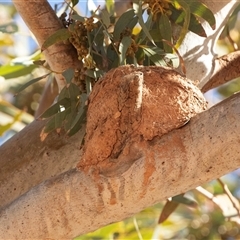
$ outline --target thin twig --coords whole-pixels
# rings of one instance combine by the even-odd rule
[[[223,190],[228,197],[231,202],[233,206],[236,210],[239,216],[240,216],[240,210],[238,206],[237,206],[235,202],[236,202],[236,199],[235,198],[230,191],[228,187],[222,180],[218,178],[217,180],[220,184],[222,186]]]

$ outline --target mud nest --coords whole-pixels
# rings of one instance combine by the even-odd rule
[[[120,154],[128,154],[129,148],[134,141],[151,141],[154,137],[159,137],[173,130],[182,126],[188,122],[190,118],[206,109],[207,104],[201,92],[190,80],[183,77],[175,71],[167,68],[152,66],[146,67],[122,66],[108,72],[104,77],[97,82],[89,99],[84,155],[83,159],[78,166],[96,165],[102,162],[106,159],[117,159]]]

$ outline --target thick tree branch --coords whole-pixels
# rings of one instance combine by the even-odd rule
[[[237,94],[208,110],[196,116],[184,127],[173,131],[161,137],[156,137],[150,141],[143,140],[133,146],[129,155],[120,154],[118,160],[125,159],[122,164],[126,166],[126,160],[130,163],[127,168],[120,167],[121,171],[117,171],[114,176],[109,176],[107,172],[99,173],[93,171],[94,167],[87,172],[80,171],[73,169],[45,182],[34,188],[0,212],[0,238],[7,239],[25,239],[29,238],[42,239],[69,239],[81,234],[94,230],[104,225],[121,220],[134,214],[147,207],[167,198],[189,190],[234,170],[240,166],[240,151],[239,147],[240,139],[239,133],[240,129],[240,94]],[[72,153],[66,149],[66,156]]]
[[[0,208],[10,203],[33,187],[50,178],[68,170],[76,166],[76,164],[80,158],[81,154],[80,148],[84,133],[83,131],[68,139],[64,133],[58,134],[55,132],[50,133],[47,137],[45,141],[41,141],[40,134],[47,121],[35,121],[21,131],[1,146],[0,151],[0,199]]]
[[[54,11],[49,4],[47,0],[30,0],[32,1],[24,0],[21,1],[17,0],[12,0],[17,10],[25,22],[36,38],[41,47],[46,39],[58,30],[64,27]],[[52,70],[58,72],[62,72],[69,68],[73,68],[78,67],[80,63],[77,58],[77,54],[76,51],[71,44],[57,43],[59,44],[55,44],[44,51],[47,60]],[[65,85],[65,81],[64,77],[60,74],[56,74],[56,78],[59,88],[62,89]]]
[[[202,91],[202,92],[206,92],[211,89],[219,86],[231,80],[240,76],[240,51],[236,51],[223,56],[216,59],[215,62],[215,67],[213,75],[209,81],[203,86]]]

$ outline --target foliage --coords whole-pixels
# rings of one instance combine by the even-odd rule
[[[106,72],[115,67],[126,64],[143,65],[147,66],[152,65],[177,67],[179,62],[178,57],[175,53],[183,40],[188,30],[195,32],[201,36],[205,36],[205,32],[199,20],[201,18],[207,21],[213,29],[215,25],[215,19],[211,11],[203,4],[199,2],[193,4],[191,1],[177,0],[172,1],[164,0],[160,1],[156,0],[146,0],[144,1],[133,1],[132,8],[127,11],[117,18],[114,13],[114,1],[107,1],[107,7],[98,15],[97,10],[89,17],[80,16],[73,8],[77,2],[72,0],[72,6],[69,5],[70,11],[68,16],[66,12],[61,16],[62,21],[66,28],[57,31],[44,42],[41,49],[43,51],[50,46],[58,42],[65,42],[69,41],[76,49],[78,54],[78,59],[82,62],[83,67],[74,70],[75,72],[73,79],[68,79],[68,84],[65,90],[70,86],[74,86],[73,83],[69,83],[71,80],[76,84],[81,86],[79,93],[74,93],[71,109],[64,107],[58,102],[54,109],[47,110],[52,112],[49,116],[55,116],[46,125],[45,132],[58,128],[63,125],[68,133],[74,134],[79,128],[76,127],[79,122],[75,120],[76,116],[84,121],[85,117],[78,115],[81,113],[86,115],[85,104],[86,96],[82,101],[80,95],[87,94],[87,97],[95,82]],[[178,24],[183,27],[178,39],[173,38],[172,24]],[[62,101],[61,97],[58,101]],[[46,115],[41,116],[46,118]]]

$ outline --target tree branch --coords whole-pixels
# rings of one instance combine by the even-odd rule
[[[17,0],[12,0],[17,10],[25,22],[36,38],[41,47],[46,39],[58,30],[64,27],[60,20],[55,13],[51,7],[47,0],[30,0],[32,1],[24,0],[21,1]],[[66,44],[62,43],[57,43],[45,50],[44,51],[47,61],[53,71],[62,72],[69,68],[75,68],[81,64],[78,60],[76,51],[70,43]],[[60,74],[55,75],[60,91],[65,85],[65,81],[64,77]]]
[[[202,92],[206,92],[211,89],[219,86],[231,80],[240,76],[240,67],[239,69],[240,63],[240,51],[236,51],[223,56],[216,59],[215,62],[215,67],[213,75],[209,81],[203,86],[202,91]]]
[[[33,238],[69,239],[98,228],[109,223],[119,221],[136,213],[147,207],[167,198],[189,190],[232,171],[240,166],[239,134],[240,128],[240,94],[237,94],[208,110],[196,116],[184,127],[173,131],[161,137],[156,137],[150,141],[142,141],[133,145],[129,155],[122,154],[118,159],[125,158],[122,164],[130,163],[127,168],[120,167],[124,171],[116,171],[115,176],[110,176],[106,173],[98,174],[93,169],[87,172],[73,169],[43,183],[34,188],[1,211],[0,218],[0,238],[6,239]],[[72,152],[67,149],[64,154],[70,156]]]

